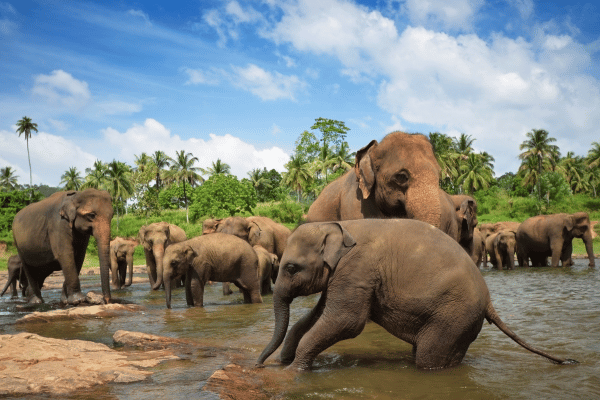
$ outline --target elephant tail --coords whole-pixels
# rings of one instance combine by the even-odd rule
[[[528,350],[534,353],[544,357],[550,360],[554,363],[562,365],[578,364],[578,361],[571,359],[562,359],[552,355],[542,350],[540,350],[528,344],[516,334],[503,322],[490,302],[487,308],[485,317],[488,323],[496,325],[501,331],[518,344]]]

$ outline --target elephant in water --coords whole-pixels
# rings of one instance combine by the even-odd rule
[[[9,287],[12,286],[11,294],[12,299],[18,297],[17,282],[19,282],[19,285],[22,290],[23,297],[27,296],[26,295],[26,290],[28,285],[26,276],[22,268],[22,263],[18,255],[13,255],[9,257],[7,265],[8,274],[7,279],[5,286],[0,294],[2,297]]]
[[[164,266],[163,261],[164,253],[167,247],[174,243],[178,243],[187,239],[186,233],[178,226],[164,222],[157,222],[141,227],[138,234],[138,241],[144,247],[147,272],[152,290],[158,290],[163,284],[163,270]]]
[[[339,341],[356,337],[363,329],[369,319],[383,327],[393,335],[413,345],[413,352],[417,368],[434,369],[451,367],[461,362],[470,345],[477,337],[485,320],[496,325],[500,330],[523,347],[556,363],[571,363],[576,361],[558,358],[527,344],[508,328],[495,311],[483,276],[460,245],[431,225],[415,220],[390,220],[365,219],[359,220],[324,223],[310,223],[299,226],[290,237],[280,267],[280,273],[275,284],[273,299],[275,318],[275,327],[272,339],[257,360],[260,366],[285,341],[281,353],[281,361],[294,370],[308,370],[317,355]],[[315,308],[302,318],[287,332],[290,314],[290,305],[295,297],[311,295],[319,292],[323,292]]]
[[[401,218],[414,219],[426,222],[438,228],[456,240],[460,240],[454,203],[451,197],[439,187],[440,168],[434,154],[431,144],[425,135],[417,134],[409,134],[402,132],[389,133],[379,144],[375,139],[356,153],[355,168],[326,186],[310,207],[307,216],[308,222],[338,221],[371,218]]]
[[[133,238],[127,238],[117,237],[110,242],[111,270],[111,284],[113,289],[119,289],[130,286],[132,284],[133,272],[133,256],[135,249],[139,244],[137,240]],[[127,274],[128,275],[127,282],[126,279]]]
[[[100,266],[101,284],[104,300],[107,304],[111,301],[110,288],[110,225],[114,213],[110,194],[106,191],[87,189],[83,191],[72,191],[58,192],[38,202],[29,205],[17,213],[14,219],[12,228],[15,246],[22,261],[28,284],[27,295],[30,303],[43,303],[40,289],[43,282],[53,271],[63,270],[64,280],[61,302],[75,305],[84,301],[85,297],[81,292],[79,274],[85,257],[90,235],[94,236],[97,243]]]
[[[529,258],[534,266],[546,266],[547,257],[551,257],[551,266],[557,268],[560,260],[564,266],[572,265],[572,238],[581,238],[585,245],[590,267],[595,267],[595,259],[592,240],[591,223],[588,215],[585,211],[572,214],[565,214],[541,215],[530,218],[521,223],[516,232],[517,253],[520,266],[529,266]]]

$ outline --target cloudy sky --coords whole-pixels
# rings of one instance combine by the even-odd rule
[[[593,141],[600,141],[600,6],[591,1],[473,0],[254,0],[124,1],[116,2],[0,0],[0,168],[9,165],[16,169],[21,184],[30,182],[25,140],[15,133],[17,121],[26,115],[39,125],[30,142],[34,183],[58,185],[65,170],[75,165],[82,172],[97,159],[104,161],[121,160],[133,165],[134,155],[162,150],[171,156],[183,149],[197,157],[204,168],[220,157],[240,178],[253,168],[274,168],[282,172],[298,136],[320,117],[344,121],[351,130],[346,138],[354,151],[396,129],[412,132],[472,135],[476,151],[486,151],[494,156],[496,175],[518,170],[519,145],[531,129],[545,129],[556,139],[564,156],[568,150],[585,156]]]

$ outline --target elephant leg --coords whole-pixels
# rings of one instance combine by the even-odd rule
[[[426,369],[438,369],[450,367],[460,364],[464,357],[471,342],[475,340],[483,322],[479,322],[479,329],[468,328],[463,332],[461,332],[461,326],[456,326],[456,321],[447,321],[444,323],[436,323],[427,327],[419,333],[418,340],[413,349],[417,368]]]
[[[551,263],[551,267],[558,267],[559,265],[560,258],[562,254],[563,248],[563,244],[564,244],[562,240],[555,240],[551,242],[551,256],[552,260]]]
[[[151,251],[144,249],[146,258],[146,268],[151,288],[155,285],[157,278],[157,277],[156,265],[154,257]]]
[[[63,289],[60,302],[68,304],[75,305],[85,301],[85,297],[82,293],[80,284],[79,275],[85,256],[85,248],[81,249],[82,243],[75,242],[72,252],[66,251],[60,254],[57,258],[63,273],[64,278]]]
[[[37,274],[32,273],[35,267],[28,266],[23,261],[23,269],[28,282],[28,286],[26,292],[28,304],[40,304],[44,303],[41,293],[40,286],[42,286],[38,283]]]
[[[331,301],[332,294],[330,293],[326,302],[322,313],[316,320],[313,325],[302,337],[296,350],[294,361],[286,368],[292,370],[306,370],[310,368],[314,359],[323,351],[338,342],[348,339],[354,338],[362,332],[367,321],[370,307],[370,303],[369,299],[365,298],[357,302],[354,298],[349,305],[347,297],[336,301]]]
[[[299,342],[307,331],[312,328],[315,323],[322,315],[326,300],[326,292],[321,295],[321,296],[316,306],[299,320],[292,327],[286,335],[280,354],[280,361],[284,364],[289,364],[294,361],[295,355]]]
[[[186,274],[186,282],[185,284],[187,305],[190,306],[203,307],[203,302],[204,286],[205,282],[200,279],[201,274],[193,268],[190,267]]]
[[[229,282],[223,282],[222,284],[222,288],[223,294],[224,296],[228,296],[234,293],[233,292],[232,290],[231,290]]]
[[[127,273],[127,264],[125,260],[122,260],[119,264],[119,282],[118,280],[119,285],[119,289],[125,286],[126,277]]]

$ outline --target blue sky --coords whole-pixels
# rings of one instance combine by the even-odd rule
[[[133,165],[135,155],[162,150],[172,157],[182,148],[198,157],[203,168],[220,157],[240,179],[252,168],[275,168],[282,172],[298,136],[320,117],[341,120],[351,129],[346,139],[354,151],[394,130],[427,133],[438,131],[454,136],[465,133],[475,138],[474,148],[494,155],[496,175],[518,170],[519,145],[531,129],[545,129],[556,139],[564,156],[568,150],[585,156],[593,141],[600,141],[600,7],[591,2],[510,0],[349,1],[329,0],[71,2],[55,1],[0,0],[0,168],[9,165],[16,169],[20,183],[29,183],[26,142],[15,133],[15,123],[26,115],[40,128],[30,141],[34,183],[58,185],[62,174],[72,165],[82,171],[98,159],[105,161],[116,159]]]

